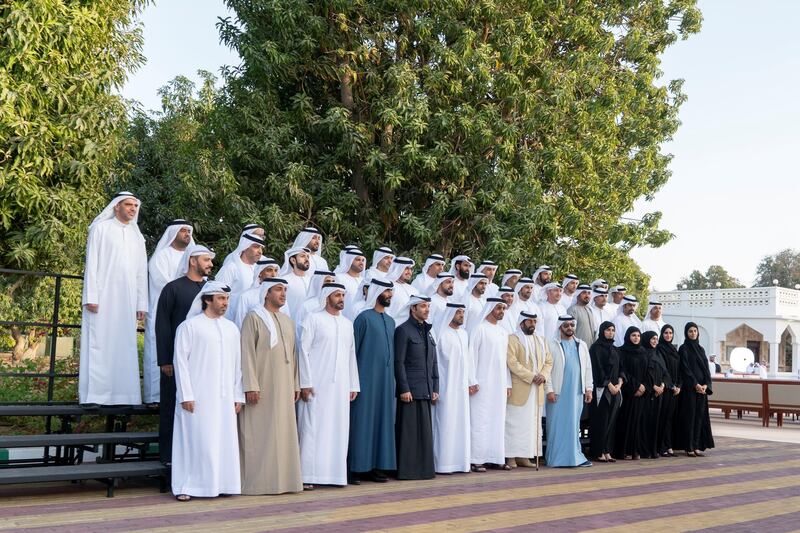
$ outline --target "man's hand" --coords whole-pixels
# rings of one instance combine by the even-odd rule
[[[437,392],[433,392],[432,394],[432,398],[431,399],[432,403],[436,403],[437,402],[439,398],[439,394]]]
[[[555,403],[557,400],[557,395],[553,392],[548,392],[546,396],[548,402],[553,403]]]
[[[695,391],[700,394],[703,394],[703,386],[699,384],[696,384],[695,387]]]
[[[644,394],[646,392],[646,388],[645,388],[644,384],[640,384],[639,389],[638,389],[641,394]]]
[[[144,321],[147,314],[147,313],[143,311],[137,311],[136,316],[136,317],[138,321]]]
[[[470,395],[473,395],[479,391],[479,385],[476,384],[476,385],[469,386],[468,389]]]
[[[260,391],[245,391],[245,398],[247,405],[256,405],[260,399]]]
[[[169,377],[173,377],[174,375],[174,366],[170,364],[168,365],[161,365],[160,368],[161,372],[165,375]]]
[[[675,396],[679,395],[681,391],[680,387],[673,387],[673,393]]]
[[[588,404],[592,402],[593,395],[591,390],[586,390],[584,394],[584,402]]]
[[[401,401],[407,403],[411,402],[413,398],[412,399],[412,394],[409,392],[404,392],[406,393],[401,393],[400,398]]]
[[[99,309],[99,304],[86,304],[86,308],[89,312],[94,313],[98,313]]]
[[[242,408],[243,404],[239,402],[235,402],[235,413],[238,414],[239,414]]]
[[[301,393],[301,398],[304,402],[308,402],[314,395],[314,391],[313,387],[308,387],[310,388],[301,388],[300,395]]]
[[[295,403],[300,399],[300,391],[294,391],[293,394],[293,399]]]
[[[193,401],[188,401],[186,402],[181,402],[181,407],[185,410],[191,413],[193,413],[195,408],[195,402]]]
[[[512,389],[511,388],[507,388],[507,398],[511,396]]]
[[[358,394],[359,393],[355,391],[351,391],[350,394],[350,400],[351,402],[355,400]]]
[[[546,380],[542,374],[538,374],[534,376],[533,381],[534,384],[539,385],[543,384]]]

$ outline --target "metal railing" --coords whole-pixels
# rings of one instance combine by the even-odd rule
[[[53,399],[56,378],[76,378],[78,373],[56,373],[56,364],[58,333],[59,329],[80,329],[81,324],[60,323],[62,280],[67,279],[83,280],[83,276],[78,275],[46,272],[26,271],[3,268],[0,268],[0,275],[9,275],[46,277],[55,279],[55,284],[52,315],[50,322],[0,320],[0,326],[7,327],[35,327],[48,328],[50,332],[49,359],[49,367],[47,372],[0,372],[0,377],[29,378],[47,378],[47,389],[46,404],[50,405],[54,404]],[[47,425],[47,432],[50,433],[50,421],[48,416]]]

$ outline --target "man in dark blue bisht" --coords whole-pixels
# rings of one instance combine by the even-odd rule
[[[356,354],[361,391],[357,398],[350,404],[350,428],[348,452],[349,484],[359,484],[362,476],[377,482],[388,481],[384,471],[396,469],[396,459],[393,410],[395,383],[394,374],[394,344],[395,322],[387,312],[393,293],[393,282],[375,278],[370,285],[364,309],[353,320]]]
[[[430,479],[435,477],[431,405],[438,400],[439,384],[436,345],[431,335],[431,325],[427,323],[430,307],[430,298],[414,295],[410,299],[402,316],[405,320],[396,329],[394,338],[395,348],[395,373],[398,399],[396,417],[397,479]]]

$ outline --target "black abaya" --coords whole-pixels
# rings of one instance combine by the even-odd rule
[[[640,332],[637,327],[629,327],[625,335],[625,342],[620,349],[622,364],[626,379],[623,385],[623,398],[616,426],[615,457],[623,459],[627,456],[639,456],[642,452],[642,421],[645,395],[638,396],[634,394],[646,383],[647,373],[647,358],[643,347],[639,344],[631,344],[630,337],[633,332]]]
[[[663,394],[659,422],[659,429],[657,439],[659,453],[665,453],[673,448],[674,432],[674,423],[678,402],[682,392],[676,396],[672,388],[682,389],[682,383],[680,369],[680,356],[675,345],[667,342],[662,338],[666,329],[674,330],[669,324],[661,328],[661,335],[657,349],[664,361],[668,373],[669,385]]]
[[[616,422],[623,394],[612,395],[608,388],[609,383],[616,385],[623,376],[619,352],[613,344],[613,339],[605,339],[604,331],[614,324],[607,321],[600,325],[598,338],[589,349],[592,367],[594,385],[596,389],[603,388],[602,392],[591,403],[589,437],[590,435],[590,457],[599,459],[604,454],[613,453]]]
[[[699,343],[699,339],[691,340],[686,335],[690,327],[698,327],[692,322],[686,324],[685,333],[685,340],[679,349],[681,374],[684,387],[680,395],[679,407],[676,430],[676,447],[690,452],[697,450],[703,450],[714,447],[708,409],[708,396],[713,394],[711,377],[705,352]],[[694,387],[698,385],[707,385],[706,394],[697,393]]]

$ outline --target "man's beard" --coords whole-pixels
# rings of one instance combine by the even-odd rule
[[[464,280],[469,279],[470,275],[470,273],[471,272],[467,271],[466,272],[459,269],[457,272],[460,278]]]
[[[389,307],[391,303],[391,297],[386,298],[382,296],[377,297],[377,301],[381,306],[385,307]]]

